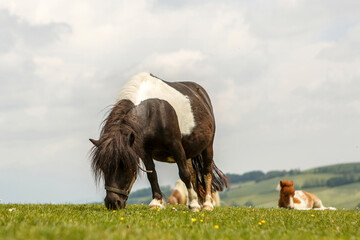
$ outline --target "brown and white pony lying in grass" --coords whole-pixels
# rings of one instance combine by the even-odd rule
[[[300,190],[295,191],[293,181],[286,180],[282,180],[281,182],[280,180],[280,197],[278,202],[278,206],[281,208],[295,209],[300,210],[308,210],[312,209],[317,210],[336,210],[336,208],[330,207],[325,207],[322,203],[322,202],[316,195]]]
[[[186,186],[182,180],[180,179],[177,180],[177,181],[174,189],[170,196],[167,199],[167,203],[171,205],[188,205],[188,192]],[[220,199],[219,194],[216,190],[216,192],[212,193],[212,203],[214,207],[216,206],[220,206]]]

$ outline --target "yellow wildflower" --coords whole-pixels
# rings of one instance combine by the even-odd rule
[[[201,219],[200,222],[203,222],[203,219]]]
[[[123,221],[124,219],[124,217],[120,217],[120,221]]]
[[[263,224],[260,222],[258,222],[258,225],[261,226]]]
[[[219,226],[218,225],[214,225],[215,230],[216,229],[219,229]]]
[[[200,215],[203,217],[206,215],[203,213]]]
[[[196,218],[192,218],[192,222],[196,222],[197,219]]]
[[[117,210],[113,210],[114,214],[116,211]]]
[[[262,220],[261,223],[263,223],[263,224],[267,222],[264,220]]]
[[[312,214],[310,215],[313,217],[316,215]]]

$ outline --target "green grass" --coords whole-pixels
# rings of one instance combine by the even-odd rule
[[[168,206],[163,211],[151,210],[145,205],[128,205],[127,210],[109,211],[101,204],[91,205],[41,205],[37,204],[31,205],[4,204],[0,206],[0,239],[158,239],[280,239],[357,239],[360,235],[360,211],[356,210],[321,211],[300,211],[280,209],[221,207],[217,208],[212,212],[201,211],[197,213],[189,212],[185,206]],[[262,220],[266,222],[259,225]],[[14,211],[8,210],[15,207]]]

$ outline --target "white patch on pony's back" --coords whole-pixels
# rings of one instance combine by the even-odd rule
[[[294,204],[294,208],[297,209],[301,210],[302,209],[309,209],[308,206],[308,202],[309,202],[308,198],[304,193],[302,190],[299,190],[295,191],[294,199],[295,198],[296,198],[301,202],[299,203]]]
[[[192,130],[195,126],[195,122],[190,102],[188,96],[184,95],[175,89],[171,87],[161,80],[150,75],[150,73],[140,73],[131,78],[131,80],[124,86],[120,92],[117,100],[127,99],[131,101],[136,105],[140,104],[143,101],[152,98],[156,98],[167,101],[175,110],[177,115],[180,129],[182,135],[187,135],[191,134]]]

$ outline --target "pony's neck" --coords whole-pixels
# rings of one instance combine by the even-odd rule
[[[128,118],[128,114],[131,109],[135,106],[130,100],[121,100],[115,104],[111,110],[110,114],[108,116],[104,121],[105,123],[103,128],[101,134],[102,135],[116,131],[120,131],[123,126],[123,125],[127,123],[126,119]]]
[[[292,196],[291,194],[287,194],[282,191],[280,193],[279,203],[279,207],[284,207],[284,208],[288,207],[292,205]]]
[[[133,115],[129,112],[136,106],[129,100],[120,100],[115,104],[107,118],[106,118],[104,126],[101,133],[101,140],[104,142],[108,142],[112,144],[107,144],[108,151],[112,153],[121,157],[126,165],[131,165],[138,164],[138,159],[141,155],[141,151],[140,151],[142,143],[141,132],[136,116]]]

